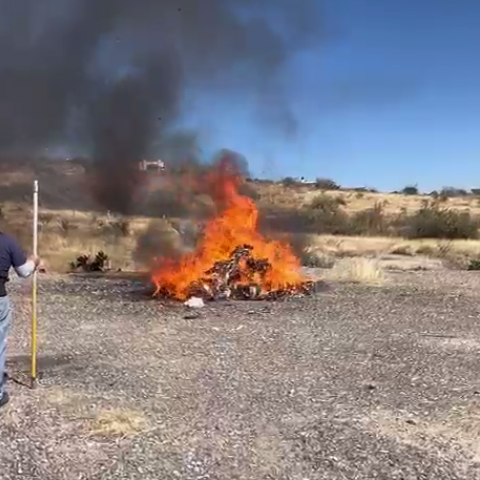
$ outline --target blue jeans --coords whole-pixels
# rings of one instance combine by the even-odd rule
[[[0,400],[2,397],[4,392],[5,386],[5,369],[6,357],[7,337],[10,325],[11,319],[11,315],[10,302],[8,296],[3,296],[5,297],[0,297]]]

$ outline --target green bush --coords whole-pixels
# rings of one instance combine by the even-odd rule
[[[473,271],[477,271],[480,270],[480,259],[471,259],[467,267],[467,270]]]
[[[405,186],[401,191],[402,194],[407,195],[418,195],[419,193],[418,187],[416,186]]]
[[[378,202],[371,208],[354,213],[350,218],[349,223],[349,234],[354,235],[383,235],[387,234],[390,223],[384,213],[384,205]]]
[[[342,234],[347,234],[348,230],[349,217],[345,211],[343,210],[341,205],[344,200],[343,198],[336,198],[326,194],[320,194],[313,198],[310,204],[305,207],[305,212],[313,229],[317,233]]]
[[[282,181],[281,183],[286,187],[291,187],[296,186],[300,183],[292,177],[285,177]]]
[[[441,191],[440,192],[440,197],[446,198],[459,197],[467,196],[469,194],[466,190],[453,187],[443,187]]]
[[[468,212],[461,212],[439,207],[437,203],[432,203],[423,205],[415,214],[405,218],[404,235],[409,238],[431,238],[454,239],[474,239],[478,238],[479,221]]]
[[[322,178],[317,178],[315,183],[315,187],[318,189],[325,190],[338,190],[341,188],[337,183],[330,179]]]

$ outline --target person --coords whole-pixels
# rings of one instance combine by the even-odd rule
[[[9,272],[12,267],[19,277],[26,278],[33,274],[40,264],[40,259],[36,256],[31,255],[28,259],[24,252],[15,239],[11,236],[0,231],[0,408],[6,405],[9,401],[9,395],[5,387],[6,375],[5,371],[7,338],[11,320],[11,307],[9,298],[7,294],[6,284],[9,280]]]

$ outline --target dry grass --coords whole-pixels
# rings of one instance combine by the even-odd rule
[[[134,270],[141,267],[134,264],[132,257],[136,245],[136,241],[134,237],[119,239],[112,242],[110,238],[97,236],[90,238],[87,236],[78,237],[74,236],[64,237],[53,232],[44,233],[39,236],[39,254],[45,262],[48,271],[57,272],[67,272],[70,268],[70,262],[74,261],[79,255],[88,254],[93,256],[99,251],[105,251],[112,260],[112,265],[114,269],[130,270]]]
[[[149,424],[145,415],[140,411],[126,407],[108,408],[101,408],[98,404],[98,399],[93,399],[86,395],[60,386],[56,386],[51,388],[46,389],[43,400],[43,404],[48,408],[54,407],[64,418],[74,422],[81,421],[84,426],[91,435],[98,436],[114,436],[127,437],[136,436],[149,430]]]
[[[410,256],[419,255],[438,257],[443,257],[451,253],[454,253],[468,257],[475,257],[480,256],[480,240],[451,240],[451,241],[431,239],[421,239],[409,240],[393,237],[366,237],[322,235],[310,236],[313,251],[328,253],[338,256],[357,256],[387,254],[393,254]]]
[[[359,258],[343,258],[336,262],[332,269],[326,270],[323,278],[328,281],[329,280],[369,285],[382,285],[384,281],[384,272],[377,259]]]
[[[48,270],[52,272],[64,272],[69,270],[69,264],[82,254],[94,254],[102,249],[112,259],[112,268],[126,270],[145,270],[149,265],[139,260],[135,254],[139,240],[153,224],[166,223],[164,228],[178,235],[167,221],[142,217],[127,218],[129,229],[125,235],[114,224],[120,220],[90,213],[71,211],[51,211],[41,209],[40,215],[39,253],[45,261]],[[450,260],[458,264],[462,259],[476,258],[480,257],[480,240],[462,240],[444,241],[431,239],[409,240],[392,237],[381,237],[318,235],[309,235],[306,254],[315,259],[315,266],[333,266],[335,258],[382,256],[392,254],[414,257],[419,255]],[[11,204],[4,208],[8,231],[18,237],[28,251],[31,247],[31,209]],[[344,272],[340,274],[338,269],[350,269],[352,278],[372,277],[372,273],[362,274],[357,272],[368,269],[367,263],[360,265],[351,264],[347,268],[346,263],[336,267],[335,274],[342,278],[348,275]]]
[[[107,216],[72,210],[56,210],[40,209],[40,236],[39,241],[40,255],[45,259],[48,270],[62,272],[69,270],[69,264],[82,254],[94,254],[103,249],[112,260],[112,267],[124,270],[144,270],[149,266],[135,254],[139,240],[149,229],[152,219],[145,217],[128,217],[129,231],[127,235],[108,227],[112,222]],[[480,240],[458,240],[446,242],[435,240],[405,240],[393,237],[311,235],[307,255],[317,259],[319,266],[332,266],[335,258],[373,256],[393,254],[413,257],[420,255],[451,260],[456,265],[467,259],[480,258]],[[429,197],[420,195],[406,195],[334,190],[323,192],[327,195],[343,198],[342,207],[349,214],[372,208],[375,204],[384,206],[382,213],[386,216],[402,212],[412,213],[418,210]],[[322,191],[310,186],[300,185],[293,187],[286,187],[281,184],[250,183],[251,188],[256,192],[258,206],[290,211],[307,204]],[[8,231],[17,236],[28,251],[31,247],[31,230],[32,212],[27,198],[23,203],[5,201],[1,203]],[[12,171],[3,172],[0,185],[11,187],[36,178],[32,167],[24,166]],[[476,196],[449,198],[441,206],[466,211],[480,216],[480,202]],[[55,170],[54,184],[75,180],[76,184],[81,185],[84,178],[81,167],[66,164],[63,170]],[[354,273],[358,270],[367,270],[366,266],[350,266],[353,276],[373,276]],[[54,169],[53,164],[47,168]]]
[[[70,262],[74,261],[80,255],[87,254],[94,255],[99,251],[105,251],[111,259],[113,268],[127,270],[142,270],[146,266],[134,262],[133,258],[139,237],[157,220],[143,217],[116,218],[105,215],[67,210],[53,211],[40,208],[39,217],[39,254],[44,261],[48,271],[57,272],[65,272],[69,270]],[[13,204],[7,204],[3,209],[5,219],[6,229],[18,238],[26,250],[30,250],[32,241],[32,213],[30,208]],[[122,231],[122,224],[124,220],[128,227],[127,231]]]
[[[385,215],[396,214],[403,212],[412,213],[418,210],[426,200],[432,200],[432,197],[425,195],[408,195],[389,193],[380,193],[334,190],[322,192],[328,195],[334,197],[341,197],[345,203],[344,208],[347,213],[353,213],[371,208],[376,204],[382,204]],[[254,185],[255,190],[259,197],[259,203],[267,205],[274,205],[279,207],[290,208],[300,207],[311,202],[313,198],[319,195],[322,191],[311,186],[299,186],[287,188],[280,184],[262,185]],[[460,211],[468,211],[475,215],[480,215],[480,205],[479,198],[473,195],[465,197],[454,197],[446,199],[442,202],[442,206]]]
[[[132,436],[136,436],[145,432],[148,428],[148,423],[146,418],[142,412],[130,409],[122,408],[116,408],[99,412],[92,422],[92,432],[94,435],[107,436],[119,436],[123,437]]]

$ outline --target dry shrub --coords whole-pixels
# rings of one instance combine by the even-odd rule
[[[348,231],[348,216],[342,207],[341,202],[339,199],[323,193],[313,198],[311,202],[305,207],[306,213],[313,230],[317,233],[344,234]]]
[[[450,187],[446,186],[448,187],[443,187],[441,191],[440,192],[440,196],[446,198],[462,197],[466,197],[469,193],[464,189],[457,188],[455,187]]]
[[[171,221],[167,219],[158,219],[151,222],[146,231],[139,236],[136,240],[136,246],[132,253],[134,262],[145,267],[150,266],[155,257],[177,258],[183,252],[183,244],[181,236],[179,232]]]
[[[446,208],[442,208],[435,202],[430,203],[425,203],[414,215],[410,216],[405,219],[405,236],[409,238],[432,238],[455,239],[477,239],[479,235],[479,221],[468,212],[461,212]]]
[[[44,228],[49,227],[55,218],[54,214],[50,212],[40,212],[38,217],[39,227],[40,228]]]
[[[350,217],[349,222],[348,235],[386,235],[389,230],[390,224],[384,214],[384,207],[382,203],[376,202],[373,207],[368,209],[357,212]]]
[[[60,234],[66,237],[68,236],[73,229],[73,225],[71,221],[69,219],[65,218],[61,218],[58,222],[58,227]]]
[[[455,251],[454,246],[452,241],[444,241],[438,243],[435,247],[435,256],[441,259],[442,265],[447,268],[453,270],[467,270],[469,266],[469,260],[467,256],[457,251]]]
[[[299,185],[300,183],[300,182],[292,177],[285,177],[282,181],[282,185],[285,187],[294,187]]]
[[[314,196],[308,203],[296,208],[291,206],[292,202],[281,206],[278,199],[270,205],[268,210],[262,209],[262,224],[268,224],[270,230],[279,232],[323,234],[354,236],[378,236],[401,237],[411,239],[431,238],[440,239],[478,239],[480,222],[475,216],[468,212],[451,209],[443,208],[438,200],[426,202],[415,212],[411,215],[406,207],[400,208],[400,213],[386,213],[387,200],[378,201],[370,208],[353,212],[348,212],[349,205],[341,195],[323,193]],[[281,198],[289,198],[284,190]]]
[[[103,234],[108,235],[114,238],[122,237],[126,237],[130,236],[132,232],[130,219],[126,218],[115,218],[117,219],[104,220],[100,219],[97,224]]]
[[[411,185],[404,187],[401,192],[404,195],[419,195],[419,191],[417,186],[415,185]]]
[[[331,179],[323,178],[317,178],[315,182],[315,187],[316,189],[325,190],[339,190],[341,187],[336,182]]]
[[[437,251],[433,246],[429,245],[421,245],[416,249],[415,254],[419,255],[430,256],[435,256],[437,252]]]
[[[346,205],[346,201],[343,197],[339,196],[334,197],[326,194],[320,194],[313,199],[305,208],[314,231],[318,233],[359,236],[364,235],[371,235],[375,236],[392,234],[394,227],[394,219],[387,217],[384,213],[384,204],[379,202],[375,203],[373,207],[349,215],[342,207]]]
[[[331,255],[322,251],[320,248],[314,246],[314,240],[311,235],[299,234],[289,236],[288,242],[294,252],[301,262],[302,266],[313,268],[332,268],[335,263],[335,258]]]
[[[358,257],[352,258],[345,258],[338,260],[333,268],[327,276],[327,279],[344,282],[368,285],[381,285],[384,281],[384,272],[377,259],[373,259]]]
[[[394,247],[393,247],[390,252],[391,254],[407,256],[413,256],[415,253],[410,245],[398,245]]]
[[[311,247],[306,249],[302,258],[302,265],[307,267],[314,268],[330,269],[334,267],[336,260],[334,256],[326,252]]]
[[[56,229],[40,231],[39,238],[39,254],[46,263],[47,270],[51,272],[65,272],[69,271],[71,262],[81,255],[94,255],[100,251],[106,252],[111,259],[111,264],[112,268],[129,269],[132,265],[132,255],[135,245],[135,237],[119,237],[116,241],[112,242],[112,236],[104,234],[103,232],[86,227],[77,229],[75,235],[66,236],[60,234]]]

